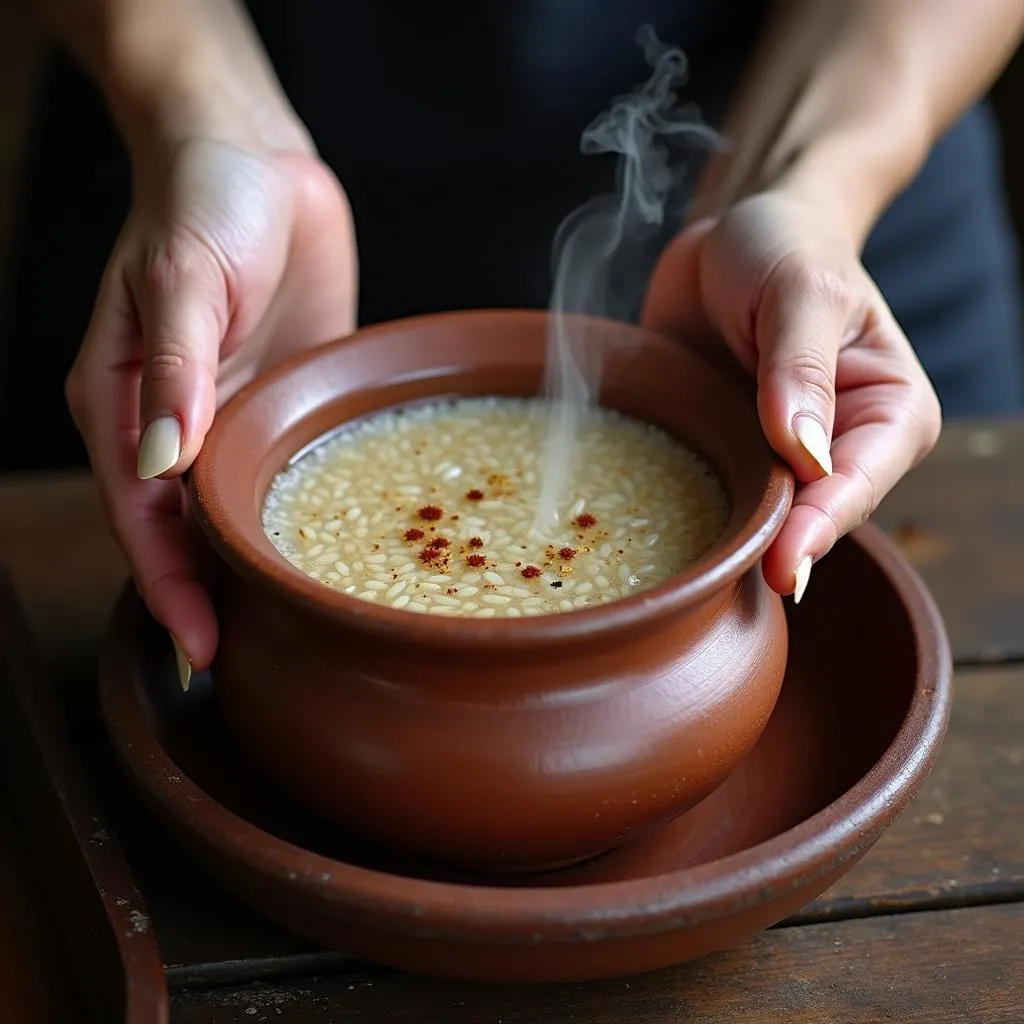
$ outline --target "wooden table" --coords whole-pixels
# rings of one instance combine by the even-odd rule
[[[342,1021],[489,1024],[548,1020],[575,1024],[728,1021],[871,1022],[1024,1022],[1024,422],[960,424],[948,428],[935,454],[888,499],[876,520],[894,533],[932,588],[947,621],[958,669],[951,728],[936,768],[918,799],[861,864],[799,915],[734,951],[633,980],[557,987],[480,987],[415,979],[314,949],[235,904],[182,858],[126,788],[107,750],[93,704],[92,678],[96,641],[124,572],[88,480],[79,476],[0,482],[0,563],[8,566],[95,791],[116,823],[160,940],[174,1023],[197,1024],[282,1020],[299,1024]],[[39,950],[31,921],[18,919],[18,892],[5,892],[4,821],[0,822],[0,959],[6,931],[21,937],[0,977],[28,978]],[[5,1011],[3,1000],[16,998],[0,983],[0,1021],[34,1023]]]

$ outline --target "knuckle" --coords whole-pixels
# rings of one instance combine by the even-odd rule
[[[183,284],[208,275],[210,271],[210,255],[204,245],[189,231],[181,229],[173,231],[149,249],[145,257],[144,272],[147,285],[157,293],[175,290]]]
[[[774,372],[788,379],[797,381],[806,399],[822,409],[831,409],[836,403],[836,387],[833,368],[825,354],[815,349],[807,349],[789,357],[782,363],[774,367]]]
[[[852,283],[841,273],[833,268],[816,263],[801,254],[785,258],[778,266],[775,277],[776,287],[828,308],[842,310],[850,307],[853,298]]]
[[[858,459],[853,459],[848,463],[851,474],[860,485],[857,489],[857,493],[861,496],[860,500],[855,502],[849,510],[847,530],[853,529],[863,524],[868,520],[880,503],[882,496],[870,471]]]
[[[147,382],[157,384],[176,379],[190,366],[195,364],[196,360],[184,342],[174,337],[159,336],[152,338],[151,347],[146,356],[143,373]]]
[[[822,502],[811,500],[809,501],[805,500],[804,505],[829,524],[831,530],[833,535],[831,541],[828,545],[828,550],[839,540],[843,533],[842,527],[834,509]]]
[[[334,173],[323,162],[317,161],[309,165],[308,172],[304,177],[303,184],[306,198],[313,208],[325,216],[334,216],[340,208],[347,218],[351,213],[347,196]]]
[[[849,308],[852,302],[852,289],[850,283],[844,276],[829,268],[816,267],[811,270],[807,286],[812,296],[830,308],[843,310]]]
[[[193,582],[193,574],[183,568],[168,568],[146,579],[142,585],[145,597],[150,600],[160,592]]]

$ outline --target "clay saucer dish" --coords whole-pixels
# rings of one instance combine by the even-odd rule
[[[818,567],[805,603],[787,606],[791,642],[786,677],[771,720],[755,748],[728,780],[694,809],[654,832],[586,864],[539,875],[490,878],[457,871],[361,842],[303,809],[266,779],[225,726],[208,677],[196,679],[188,694],[179,689],[171,650],[130,587],[122,596],[108,636],[101,669],[103,710],[114,746],[145,799],[186,846],[238,897],[305,937],[382,964],[448,977],[508,981],[577,980],[639,973],[730,947],[796,911],[848,871],[911,800],[930,770],[945,731],[951,701],[951,666],[943,624],[925,588],[888,539],[871,525],[840,543]]]

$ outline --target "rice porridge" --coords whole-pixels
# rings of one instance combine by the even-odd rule
[[[658,429],[603,408],[588,411],[575,445],[560,523],[540,537],[534,527],[541,482],[538,465],[547,434],[549,404],[541,399],[484,398],[440,401],[376,414],[342,428],[299,456],[272,484],[263,507],[263,527],[279,553],[310,577],[341,592],[398,609],[445,616],[510,617],[568,612],[619,599],[662,582],[700,558],[722,534],[729,506],[719,481],[699,457]]]

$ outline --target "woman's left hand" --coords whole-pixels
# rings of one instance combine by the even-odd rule
[[[808,205],[785,193],[764,192],[742,200],[720,217],[703,219],[686,228],[664,252],[649,285],[643,318],[646,327],[685,339],[718,335],[757,381],[759,417],[769,443],[792,468],[800,484],[791,513],[763,562],[765,580],[778,592],[802,597],[813,562],[825,555],[840,537],[866,520],[897,481],[932,449],[940,433],[941,415],[938,399],[910,344],[860,260],[858,250]]]

